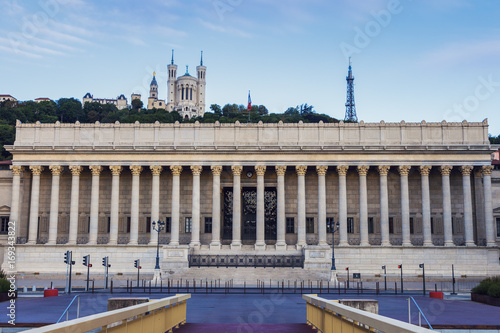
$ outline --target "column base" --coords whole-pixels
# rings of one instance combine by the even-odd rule
[[[90,241],[85,244],[87,245],[97,245],[97,244],[96,240],[94,243],[94,241]]]
[[[56,245],[56,242],[50,241],[52,242],[48,242],[43,245]]]
[[[191,242],[189,245],[190,249],[191,248],[199,249],[201,247],[201,243],[199,242]]]
[[[330,273],[330,281],[336,284],[338,280],[337,273],[335,270],[331,270]]]
[[[160,283],[161,281],[161,273],[160,269],[155,269],[154,272],[154,276],[152,280],[152,283]]]
[[[432,242],[424,242],[423,245],[425,247],[430,247],[434,245]]]
[[[306,247],[307,244],[305,243],[299,243],[301,244],[297,244],[295,245],[296,249],[297,250],[301,250]]]
[[[232,251],[233,249],[238,250],[242,248],[242,246],[241,242],[233,242],[233,244],[232,242],[230,246],[231,248]]]
[[[152,246],[156,246],[159,244],[155,241],[150,241],[148,244],[148,245]]]
[[[220,250],[221,248],[221,243],[219,242],[212,242],[210,245],[210,250]]]
[[[171,241],[169,244],[169,246],[179,246],[179,242],[177,241]]]
[[[454,245],[454,243],[452,242],[445,242],[444,246],[449,247],[455,246]]]
[[[401,246],[406,247],[410,247],[414,245],[410,242],[405,242],[401,244],[403,245]]]
[[[466,242],[466,246],[468,247],[472,247],[476,246],[474,242]]]
[[[349,243],[346,241],[342,242],[340,242],[338,246],[349,246]]]
[[[275,250],[284,251],[287,249],[287,245],[284,241],[283,243],[276,243],[275,246]]]
[[[387,247],[391,246],[391,243],[389,241],[381,243],[381,246]]]
[[[25,244],[28,245],[36,245],[36,242],[34,241],[29,241]]]
[[[254,246],[255,250],[266,250],[266,244],[264,243],[256,243]]]
[[[368,242],[364,242],[360,243],[360,246],[370,246],[370,243]]]
[[[127,244],[127,245],[132,246],[138,245],[138,242],[136,241],[132,241],[128,243]]]

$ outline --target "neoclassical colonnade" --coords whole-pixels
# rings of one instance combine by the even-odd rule
[[[129,168],[132,175],[132,183],[130,209],[130,230],[129,245],[138,245],[139,233],[139,193],[141,173],[148,168],[152,175],[151,204],[151,221],[159,221],[160,199],[160,175],[164,169],[169,168],[172,175],[171,198],[171,230],[170,245],[179,245],[180,219],[181,175],[185,167],[178,165],[163,166],[159,165],[144,166],[140,165],[108,165],[112,175],[111,192],[110,228],[108,245],[118,245],[119,198],[120,194],[120,176],[124,168]],[[419,170],[421,178],[423,246],[432,246],[429,174],[432,168],[439,169],[442,179],[444,246],[453,246],[450,174],[453,167],[449,165],[396,166],[400,176],[402,246],[411,246],[410,229],[410,209],[408,177],[411,167]],[[286,223],[285,200],[289,194],[285,194],[285,177],[287,165],[254,165],[257,178],[256,238],[255,249],[266,249],[264,220],[265,212],[264,197],[266,173],[275,171],[277,178],[277,232],[276,249],[286,249]],[[389,223],[388,173],[391,167],[387,165],[356,165],[359,178],[359,206],[360,246],[369,246],[367,176],[369,168],[378,170],[380,185],[380,214],[381,246],[390,246]],[[348,246],[347,217],[347,179],[348,165],[317,165],[318,225],[318,245],[327,246],[326,206],[326,175],[329,169],[337,171],[339,184],[339,246]],[[28,235],[27,244],[37,244],[40,191],[40,176],[45,167],[40,165],[27,165],[32,175],[30,208],[28,222]],[[297,249],[306,246],[306,187],[305,176],[309,167],[305,165],[295,165],[297,180]],[[462,174],[463,192],[464,234],[466,246],[474,246],[472,196],[470,176],[475,167],[471,165],[457,166]],[[210,165],[213,185],[212,202],[212,235],[210,247],[221,248],[221,201],[220,194],[222,165]],[[53,245],[57,243],[58,228],[60,175],[65,166],[59,165],[48,165],[52,177],[51,181],[49,227],[47,244]],[[80,177],[84,167],[80,165],[67,165],[72,174],[70,200],[69,233],[67,244],[72,245],[77,244],[79,207]],[[231,248],[242,246],[241,231],[241,183],[242,165],[230,165],[233,178],[232,236]],[[494,224],[492,211],[491,180],[492,165],[475,166],[483,174],[484,220],[487,246],[495,246]],[[88,165],[92,175],[91,186],[90,224],[88,238],[88,245],[96,245],[98,237],[99,197],[99,183],[103,165]],[[190,246],[200,246],[200,176],[203,170],[203,165],[190,165],[189,169],[192,175],[192,227]],[[12,165],[13,183],[11,214],[11,221],[19,221],[21,173],[26,169],[21,165]],[[151,232],[149,245],[157,245],[158,233]]]

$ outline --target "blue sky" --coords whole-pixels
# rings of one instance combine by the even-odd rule
[[[248,90],[251,90],[253,104],[265,104],[271,112],[282,112],[290,106],[306,103],[313,105],[317,111],[343,120],[345,114],[346,80],[348,56],[352,56],[358,119],[368,122],[434,121],[481,121],[488,117],[492,135],[500,135],[500,2],[496,0],[338,0],[204,0],[192,1],[170,0],[128,1],[41,0],[37,1],[0,0],[0,6],[4,9],[0,23],[0,94],[10,94],[19,99],[75,97],[81,100],[86,91],[100,98],[113,98],[121,94],[141,93],[146,101],[153,70],[157,72],[160,99],[166,97],[166,67],[170,62],[171,50],[175,48],[175,63],[179,66],[178,74],[182,75],[187,64],[192,74],[199,63],[200,51],[204,50],[204,63],[207,67],[207,104],[246,103]]]

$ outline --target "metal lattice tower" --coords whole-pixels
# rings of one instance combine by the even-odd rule
[[[344,121],[350,121],[357,122],[358,120],[356,113],[354,94],[354,82],[353,84],[354,78],[352,72],[351,61],[351,57],[349,57],[349,61],[348,76],[346,77],[347,85],[347,98],[345,106],[346,106],[346,110],[345,117]]]

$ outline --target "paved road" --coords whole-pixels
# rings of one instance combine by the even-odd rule
[[[285,295],[278,294],[254,295],[194,294],[188,302],[188,310],[187,319],[188,323],[229,323],[250,324],[273,323],[305,323],[306,319],[305,302],[298,293]],[[467,301],[462,298],[439,300],[421,296],[415,296],[415,298],[432,325],[500,325],[500,308]],[[62,295],[57,297],[43,298],[18,298],[16,302],[16,322],[21,323],[51,323],[56,321],[62,313],[74,295]],[[341,295],[340,298],[364,298],[377,299],[379,303],[379,314],[408,322],[408,304],[406,295],[399,296],[351,295],[345,296]],[[111,297],[126,297],[130,294],[117,294],[99,293],[97,294],[81,294],[81,317],[107,310],[107,299]],[[8,302],[0,303],[0,323],[6,323],[8,319],[6,315]],[[172,294],[137,294],[133,296],[155,299],[174,295]],[[417,324],[418,318],[416,309],[412,306],[413,322]],[[320,295],[328,299],[338,299],[339,295]],[[70,313],[70,318],[76,318],[76,306]]]

